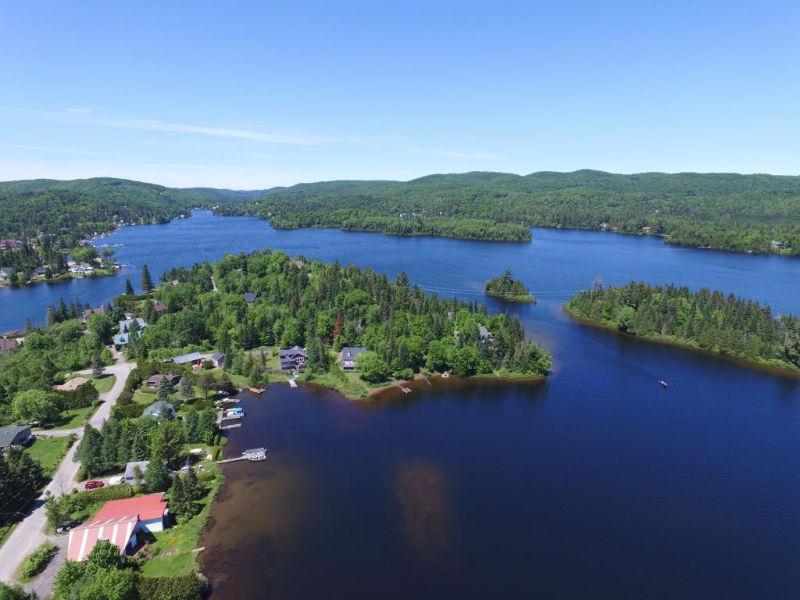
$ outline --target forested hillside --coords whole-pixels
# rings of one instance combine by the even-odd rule
[[[437,235],[469,239],[520,241],[529,239],[529,226],[577,228],[663,235],[671,243],[744,252],[800,254],[800,177],[759,175],[678,173],[674,174],[651,173],[624,175],[585,170],[570,173],[540,172],[525,176],[497,173],[473,173],[429,176],[407,182],[377,181],[336,181],[301,185],[268,191],[261,199],[247,202],[234,202],[218,209],[221,214],[254,214],[269,219],[276,228],[331,227],[406,235]]]
[[[706,289],[692,293],[687,287],[669,286],[656,286],[633,282],[621,287],[598,288],[578,293],[566,306],[566,310],[575,316],[614,327],[628,334],[691,346],[756,362],[766,363],[791,370],[800,370],[800,320],[791,316],[775,317],[769,308],[752,301]]]

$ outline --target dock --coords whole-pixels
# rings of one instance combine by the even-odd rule
[[[247,386],[246,385],[244,389],[251,393],[258,395],[262,394],[265,390],[266,389]]]
[[[291,388],[297,388],[298,386],[295,380],[295,379],[291,378],[293,379],[289,379],[288,382]]]
[[[266,460],[266,449],[262,447],[260,448],[254,448],[243,451],[241,455],[237,457],[233,457],[216,461],[217,464],[223,464],[247,460],[253,462],[258,462]]]

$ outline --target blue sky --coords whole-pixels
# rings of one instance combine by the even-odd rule
[[[206,185],[245,189],[328,179],[359,178],[407,179],[430,173],[487,170],[515,172],[593,168],[618,172],[665,171],[725,171],[800,174],[800,4],[793,2],[426,2],[33,2],[0,1],[0,179],[118,176],[178,186]]]

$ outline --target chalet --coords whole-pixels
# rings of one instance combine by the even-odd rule
[[[159,315],[163,314],[167,312],[167,306],[162,302],[158,300],[153,300],[153,308],[155,313]]]
[[[215,368],[218,368],[223,365],[225,358],[225,354],[217,352],[210,356],[210,360]]]
[[[340,364],[342,369],[347,371],[356,369],[356,361],[357,357],[366,352],[366,348],[362,347],[343,347],[340,356]]]
[[[0,451],[3,451],[12,446],[24,446],[34,439],[34,437],[31,432],[31,427],[27,425],[20,426],[10,426],[0,428]]]
[[[258,296],[255,292],[248,292],[244,293],[244,300],[249,304],[251,304],[255,302]]]
[[[492,333],[482,324],[478,324],[478,329],[479,337],[482,342],[491,342],[494,338]]]
[[[168,505],[163,493],[148,495],[106,502],[88,523],[72,529],[69,533],[67,559],[74,561],[84,561],[99,541],[106,540],[118,547],[122,556],[126,556],[136,548],[138,541],[136,535],[145,532],[158,532],[164,530],[164,518],[169,513]]]
[[[94,272],[94,267],[87,263],[75,263],[71,261],[68,264],[68,271],[72,273],[79,274],[87,275]]]
[[[14,339],[0,338],[0,355],[6,354],[15,350],[20,346],[18,340]]]
[[[198,365],[202,364],[203,360],[203,356],[198,352],[191,353],[173,357],[173,363],[181,365],[185,364]]]
[[[86,324],[91,316],[96,315],[102,315],[105,313],[105,309],[102,306],[97,308],[89,308],[84,310],[82,314],[80,319],[83,324]]]
[[[34,277],[46,277],[48,273],[48,269],[47,268],[43,266],[39,266],[34,269],[32,273]]]
[[[278,352],[281,369],[288,371],[296,370],[303,371],[305,367],[308,356],[305,349],[295,345],[294,347],[286,349],[279,349]]]
[[[76,390],[82,386],[90,382],[90,379],[83,377],[75,377],[60,385],[53,386],[53,391],[66,392],[72,392]]]
[[[6,282],[10,280],[13,270],[9,268],[0,268],[0,281]]]
[[[128,333],[134,323],[136,323],[140,331],[147,327],[147,323],[142,319],[137,317],[135,318],[127,318],[124,320],[119,321],[118,325],[120,333]]]
[[[140,484],[143,480],[150,461],[133,461],[128,463],[127,462],[122,480],[131,485],[135,485]]]
[[[653,233],[653,228],[650,226],[645,226],[641,228],[641,232],[648,235]]]
[[[157,388],[163,379],[166,379],[171,387],[176,385],[180,380],[180,376],[174,373],[169,373],[165,374],[156,374],[149,377],[146,381],[146,387],[153,389]]]
[[[153,403],[144,410],[142,414],[142,418],[151,418],[160,419],[165,418],[170,420],[175,418],[176,414],[174,407],[171,403],[160,400]]]

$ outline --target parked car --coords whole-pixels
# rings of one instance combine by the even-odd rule
[[[110,486],[114,486],[123,483],[123,476],[110,477],[107,483]]]
[[[69,520],[71,521],[66,521],[59,524],[56,528],[56,533],[64,533],[68,531],[72,528],[80,524],[80,521]]]
[[[102,487],[105,485],[102,481],[96,480],[90,480],[85,483],[85,489],[89,490],[93,489],[97,489]]]

